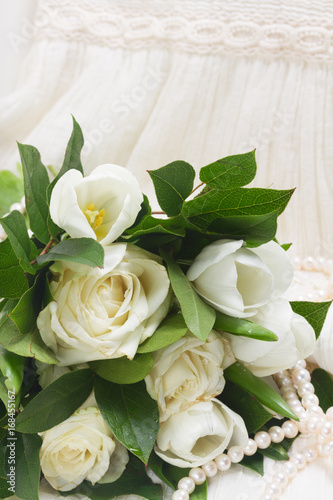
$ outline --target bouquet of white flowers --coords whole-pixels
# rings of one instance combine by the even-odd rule
[[[283,296],[292,281],[293,269],[284,246],[275,241],[277,219],[289,201],[294,190],[246,188],[256,175],[255,151],[222,159],[200,169],[200,185],[194,188],[195,170],[183,160],[149,172],[163,216],[153,212],[134,175],[118,165],[100,165],[89,175],[84,177],[80,156],[84,138],[76,120],[62,167],[51,181],[35,147],[19,144],[24,180],[4,171],[0,173],[0,210],[3,240],[0,244],[0,349],[0,415],[1,421],[0,498],[16,495],[25,500],[38,500],[41,475],[62,495],[81,493],[94,500],[134,493],[150,500],[162,499],[162,488],[147,476],[147,468],[172,489],[174,500],[207,499],[207,477],[228,469],[234,461],[263,474],[263,455],[286,461],[289,446],[300,430],[296,424],[304,409],[261,379],[280,372],[276,379],[292,391],[287,370],[297,365],[294,385],[309,384],[306,373],[299,361],[312,354],[330,303],[288,302]],[[326,379],[327,393],[332,400],[332,381]],[[22,204],[15,203],[24,195]]]

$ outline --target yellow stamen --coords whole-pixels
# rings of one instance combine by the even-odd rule
[[[94,203],[91,203],[83,213],[86,217],[90,225],[93,229],[97,229],[103,222],[103,218],[105,215],[105,209],[101,209],[100,211],[96,210],[95,211],[95,207]]]

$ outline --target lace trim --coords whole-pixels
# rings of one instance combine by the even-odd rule
[[[302,5],[297,12],[295,5],[288,9],[278,8],[283,2],[276,0],[267,3],[265,13],[258,6],[259,2],[255,2],[258,8],[253,8],[250,17],[248,10],[253,7],[254,0],[243,5],[239,0],[233,3],[214,0],[194,2],[190,0],[175,2],[163,0],[128,0],[107,2],[107,0],[92,1],[80,0],[41,0],[34,22],[37,28],[34,36],[38,39],[61,39],[117,48],[137,49],[159,47],[203,54],[233,53],[242,54],[268,53],[272,56],[290,55],[304,59],[333,60],[333,7],[331,17],[320,8],[315,11],[318,17],[311,15]],[[236,4],[242,4],[245,10],[235,9]],[[322,2],[311,2],[321,6]]]

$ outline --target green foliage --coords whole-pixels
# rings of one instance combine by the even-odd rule
[[[16,430],[25,433],[34,433],[46,431],[70,417],[74,411],[82,405],[91,393],[93,386],[93,375],[92,371],[88,369],[71,371],[61,376],[35,396],[35,397],[16,418]]]
[[[312,376],[312,383],[315,389],[315,392],[319,399],[319,403],[324,412],[329,408],[333,406],[333,379],[331,375],[327,372],[320,368],[318,368],[313,371]]]
[[[30,332],[36,328],[36,321],[40,311],[41,311],[44,294],[45,277],[44,274],[39,274],[32,287],[27,290],[21,297],[17,304],[11,312],[9,316],[23,335]]]
[[[36,270],[31,266],[30,262],[31,248],[30,241],[24,216],[18,211],[14,210],[7,216],[1,219],[1,223],[7,235],[9,240],[23,270],[29,272],[27,273],[35,274]]]
[[[137,354],[132,361],[125,357],[115,359],[94,361],[89,363],[90,366],[94,372],[104,379],[117,384],[131,384],[136,383],[144,379],[149,373],[153,364],[153,359],[151,353],[147,353],[143,354]]]
[[[147,339],[144,343],[140,345],[137,352],[142,353],[146,353],[153,352],[159,349],[161,349],[175,342],[184,336],[187,332],[188,328],[182,315],[180,314],[176,314],[167,317],[160,325],[151,337]]]
[[[202,168],[200,172],[200,180],[205,183],[212,189],[224,189],[240,187],[248,184],[255,178],[256,171],[255,150],[247,153],[231,156],[221,159]]]
[[[23,183],[21,179],[16,176],[11,172],[7,170],[2,170],[0,173],[0,217],[2,217],[7,213],[8,213],[11,205],[20,201],[24,194]]]
[[[55,261],[69,261],[94,267],[95,266],[103,267],[104,261],[104,249],[98,242],[91,238],[73,238],[63,241],[51,248],[49,252],[43,255],[40,255],[37,259],[38,264],[42,265],[48,262]]]
[[[259,401],[263,405],[275,412],[281,415],[294,420],[299,420],[279,394],[261,379],[252,374],[250,371],[238,362],[235,362],[224,371],[225,378],[247,391]]]
[[[328,310],[331,305],[332,301],[322,302],[313,302],[299,301],[290,302],[292,308],[294,312],[304,317],[308,321],[315,331],[316,337],[318,339],[326,317]]]
[[[49,240],[48,222],[49,210],[47,199],[47,190],[49,182],[47,171],[41,161],[40,155],[37,149],[28,145],[18,144],[24,175],[24,183],[26,202],[26,208],[30,223],[30,227],[36,236],[42,243],[47,244]]]
[[[50,364],[56,364],[59,362],[51,350],[44,344],[37,329],[34,330],[26,334],[21,334],[13,321],[9,317],[3,319],[0,324],[0,344],[9,351],[25,357],[31,357],[43,362]]]
[[[69,495],[80,494],[88,497],[92,500],[111,500],[116,497],[124,495],[138,495],[148,500],[163,500],[161,485],[153,484],[147,475],[145,467],[138,459],[131,455],[130,460],[122,476],[116,482],[105,484],[97,484],[93,485],[86,480],[73,490],[66,492],[59,492],[64,497]]]
[[[39,500],[39,495],[40,469],[39,456],[39,452],[42,442],[41,438],[37,435],[26,435],[15,432],[17,439],[15,442],[16,466],[16,479],[15,492],[18,497],[27,500]]]
[[[268,421],[272,418],[272,414],[266,410],[260,402],[252,396],[250,392],[247,391],[240,386],[228,380],[222,393],[218,397],[221,401],[242,417],[246,426],[247,430],[249,434],[254,433],[264,425]]]
[[[269,330],[253,322],[239,318],[235,318],[222,313],[216,310],[216,318],[214,326],[215,329],[224,331],[232,334],[251,338],[264,341],[277,341],[278,339],[277,335]]]
[[[191,193],[195,176],[195,171],[191,165],[183,161],[175,161],[159,169],[148,172],[154,184],[156,195],[160,206],[168,216],[174,216],[180,214],[182,208],[183,202]]]
[[[151,234],[173,235],[183,237],[185,236],[185,231],[183,227],[181,227],[178,220],[170,219],[159,219],[154,217],[150,215],[146,215],[140,222],[139,224],[125,231],[125,232],[122,236],[123,239],[127,241],[135,241],[137,238]]]
[[[168,482],[171,482],[174,488],[177,489],[177,486],[180,479],[188,475],[190,468],[178,468],[170,464],[166,463],[163,467],[163,472],[164,476],[168,479]],[[207,500],[208,488],[207,480],[201,485],[197,485],[194,491],[190,496],[190,500]]]
[[[214,310],[200,298],[174,260],[167,251],[161,249],[161,254],[166,263],[171,284],[174,292],[179,302],[184,319],[189,330],[196,336],[202,340],[206,341],[215,321],[216,315]]]
[[[103,417],[116,437],[129,451],[135,455],[146,464],[147,464],[159,427],[159,416],[157,404],[147,393],[144,381],[129,385],[120,385],[109,382],[97,376],[96,377],[94,387],[97,402]]]
[[[262,476],[264,475],[264,470],[263,455],[258,452],[251,456],[246,456],[246,454],[240,463],[240,464],[252,470]]]
[[[28,289],[28,281],[20,265],[20,263],[14,251],[8,238],[0,243],[0,296],[6,298],[20,298],[23,293]]]

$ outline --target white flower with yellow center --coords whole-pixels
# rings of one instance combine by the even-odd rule
[[[89,175],[85,177],[77,170],[72,169],[66,172],[55,185],[50,199],[50,213],[52,220],[73,238],[86,237],[95,239],[103,245],[108,245],[114,241],[129,227],[134,223],[140,209],[143,198],[139,185],[133,174],[124,168],[116,165],[106,164],[98,167]]]

